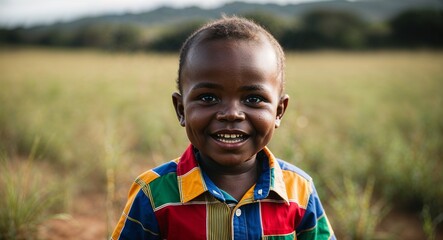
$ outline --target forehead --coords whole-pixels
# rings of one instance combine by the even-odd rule
[[[273,47],[265,42],[238,40],[216,40],[206,42],[192,49],[189,53],[187,61],[183,69],[181,81],[181,93],[187,95],[195,89],[200,89],[196,86],[217,86],[218,89],[231,90],[238,93],[242,92],[246,89],[262,89],[276,97],[282,95],[283,87],[282,74],[278,66],[276,53]]]
[[[222,39],[201,41],[195,44],[190,50],[187,55],[183,71],[183,75],[184,79],[199,72],[212,71],[223,72],[223,71],[235,73],[241,71],[251,70],[264,75],[279,75],[280,73],[278,65],[278,61],[276,51],[270,43],[262,38],[257,40],[253,39]]]

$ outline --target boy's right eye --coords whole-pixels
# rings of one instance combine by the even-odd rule
[[[198,98],[202,101],[206,103],[214,103],[218,102],[218,100],[214,95],[206,94],[204,95],[202,95]]]

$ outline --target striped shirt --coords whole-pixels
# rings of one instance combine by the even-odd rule
[[[256,157],[264,158],[262,171],[255,185],[250,188],[238,202],[216,186],[202,170],[199,166],[191,144],[181,157],[146,172],[139,176],[131,187],[128,200],[121,217],[114,231],[111,239],[248,239],[335,239],[333,232],[320,201],[311,178],[304,172],[298,168],[282,160],[276,158],[266,147]]]

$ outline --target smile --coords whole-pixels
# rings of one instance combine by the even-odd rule
[[[225,143],[238,143],[243,141],[247,138],[245,135],[241,134],[216,134],[215,137],[216,140]]]

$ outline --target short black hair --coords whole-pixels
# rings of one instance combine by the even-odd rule
[[[284,79],[285,57],[283,49],[276,39],[266,30],[258,24],[248,19],[234,16],[230,17],[224,16],[220,19],[207,23],[189,36],[182,46],[179,57],[179,65],[177,83],[177,87],[180,93],[182,93],[181,76],[184,67],[186,63],[187,56],[191,48],[202,42],[206,41],[226,39],[227,40],[245,40],[260,41],[262,35],[267,39],[274,49],[278,60],[278,67],[280,72],[282,84],[282,93],[284,86]]]

